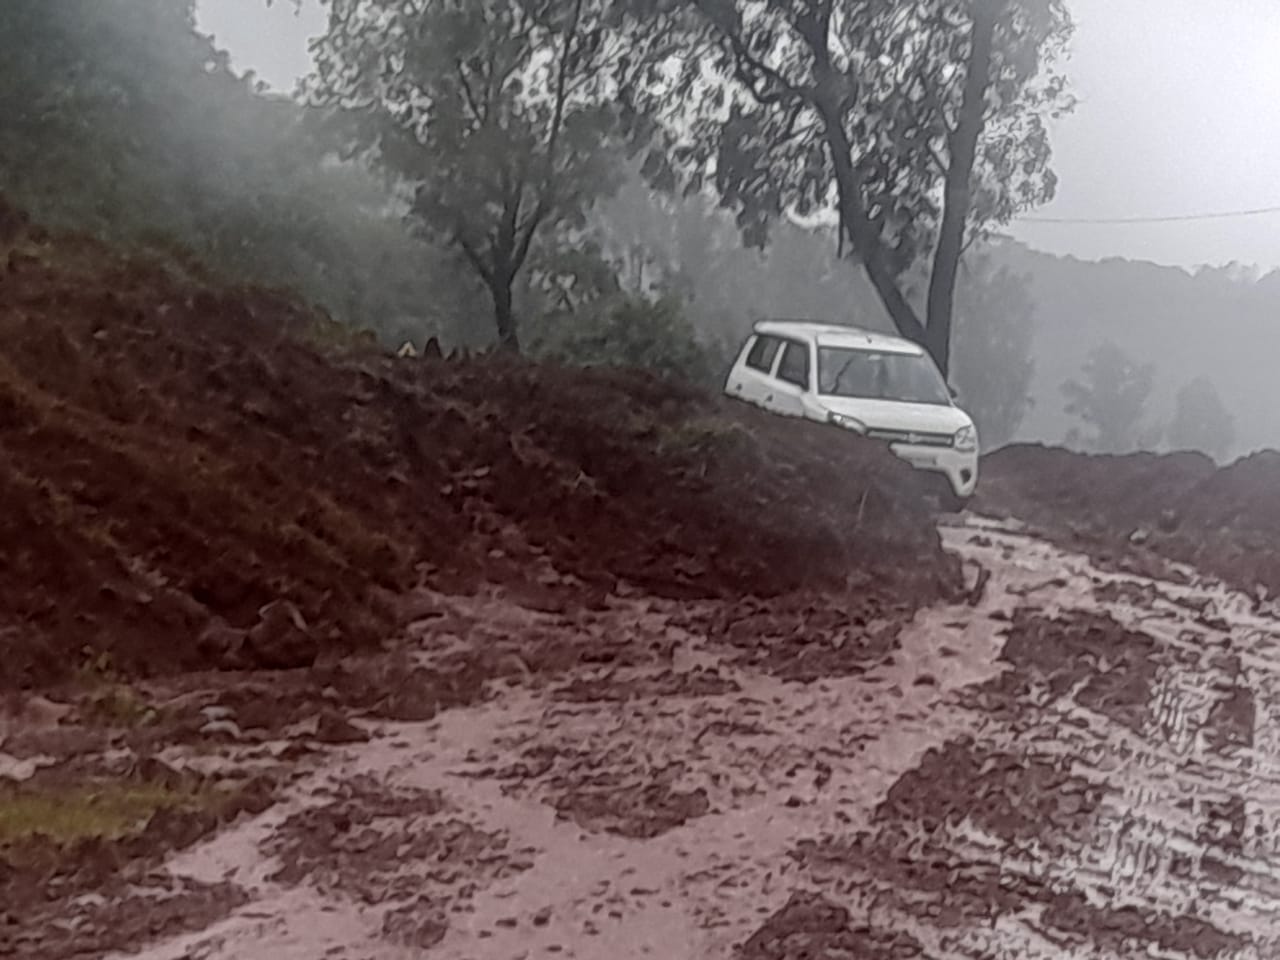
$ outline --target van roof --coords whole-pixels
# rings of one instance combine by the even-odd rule
[[[772,319],[758,322],[754,325],[755,333],[782,337],[797,336],[815,341],[821,346],[851,349],[875,350],[881,352],[920,355],[924,352],[920,345],[910,340],[852,326],[806,320],[790,320]]]

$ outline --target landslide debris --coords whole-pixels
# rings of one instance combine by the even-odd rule
[[[916,476],[884,450],[820,426],[785,422],[637,373],[571,371],[496,358],[455,361],[393,359],[279,292],[215,287],[192,265],[122,259],[87,237],[50,234],[0,203],[0,599],[0,688],[31,687],[62,679],[89,660],[129,677],[206,669],[298,669],[385,640],[409,615],[396,598],[417,584],[456,594],[496,585],[563,610],[627,589],[675,599],[846,592],[906,611],[957,590],[959,563],[943,553]]]
[[[1151,572],[1163,562],[1183,563],[1249,593],[1280,596],[1280,557],[1271,546],[1280,538],[1280,453],[1265,450],[1218,469],[1209,458],[1197,453],[1096,456],[1036,445],[1015,445],[1001,450],[983,460],[983,481],[974,507],[982,513],[1017,518],[1064,544],[1111,566],[1133,572]]]

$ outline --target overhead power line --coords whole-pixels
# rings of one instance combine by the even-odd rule
[[[1280,206],[1265,207],[1232,211],[1144,217],[1096,218],[1016,217],[1017,222],[1066,225],[1105,225],[1152,224],[1246,218],[1267,215],[1280,214]]]

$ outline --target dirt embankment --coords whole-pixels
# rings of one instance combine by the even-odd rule
[[[825,429],[779,422],[639,375],[572,372],[495,359],[456,362],[395,360],[344,338],[329,324],[285,298],[261,290],[213,290],[191,269],[121,260],[84,238],[49,235],[0,205],[0,647],[5,652],[0,689],[55,681],[89,660],[131,675],[208,668],[293,668],[386,639],[405,616],[394,598],[418,583],[456,594],[497,582],[540,608],[565,609],[629,588],[660,596],[722,598],[855,590],[874,615],[912,608],[956,589],[959,567],[944,554],[911,472],[881,450]]]
[[[1261,586],[1271,598],[1280,594],[1280,556],[1272,546],[1280,540],[1280,452],[1260,452],[1221,469],[1201,454],[1091,456],[1035,445],[1020,445],[1003,449],[983,461],[984,478],[975,507],[982,512],[1020,519],[1074,549],[1083,550],[1101,561],[1133,570],[1151,569],[1164,561],[1186,564],[1253,594]]]

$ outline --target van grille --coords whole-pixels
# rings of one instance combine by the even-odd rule
[[[949,447],[953,446],[953,435],[923,432],[916,432],[882,429],[871,429],[866,434],[871,438],[891,443],[905,443],[916,446]]]

